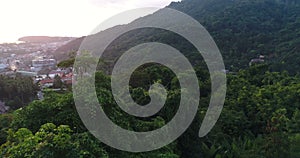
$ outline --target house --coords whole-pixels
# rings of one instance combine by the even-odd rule
[[[45,80],[41,80],[39,83],[42,88],[48,88],[53,86],[54,84],[54,79],[43,79]]]
[[[68,84],[66,85],[71,85],[72,83],[72,77],[66,77],[62,78],[63,83]]]
[[[265,56],[261,55],[258,56],[260,57],[253,59],[252,58],[249,64],[249,66],[251,66],[255,64],[260,64],[265,62]]]
[[[62,82],[66,84],[67,85],[72,85],[73,74],[72,73],[68,73],[70,74],[67,74],[63,77],[61,78]]]
[[[55,76],[63,77],[65,73],[61,71],[55,70],[51,70],[53,71],[50,71],[48,76],[53,79]]]
[[[64,74],[66,73],[62,70],[54,70],[49,73],[48,77],[44,78],[45,77],[38,76],[35,78],[35,82],[39,84],[41,88],[50,88],[54,86],[55,80],[56,79],[54,79],[56,75],[59,76],[61,81],[66,85],[72,85],[73,81],[73,73]]]

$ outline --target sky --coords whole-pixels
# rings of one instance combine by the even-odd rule
[[[91,32],[103,21],[117,14],[127,10],[145,7],[156,7],[161,8],[166,6],[173,1],[181,1],[179,0],[0,0],[0,43],[7,42],[15,42],[19,38],[25,36],[66,36],[79,37],[87,35]]]

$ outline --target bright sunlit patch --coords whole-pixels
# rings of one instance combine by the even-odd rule
[[[9,42],[16,41],[19,37],[37,35],[60,36],[75,36],[75,37],[87,35],[100,23],[109,17],[125,10],[141,7],[163,7],[169,4],[173,0],[142,0],[144,1],[136,0],[105,0],[107,1],[99,0],[42,0],[0,0],[0,19],[1,23],[0,28],[0,42]]]

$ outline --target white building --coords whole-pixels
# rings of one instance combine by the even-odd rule
[[[39,59],[37,60],[32,60],[32,65],[31,70],[34,71],[38,72],[39,71],[43,69],[41,68],[47,68],[47,67],[51,69],[55,67],[56,67],[57,62],[56,61],[55,59]]]
[[[42,59],[38,60],[32,60],[32,66],[36,68],[39,67],[43,67],[56,66],[56,64],[57,64],[55,59]]]

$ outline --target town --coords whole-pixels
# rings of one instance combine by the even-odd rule
[[[0,44],[0,75],[3,76],[14,77],[18,75],[24,76],[32,78],[32,80],[39,88],[36,98],[42,100],[43,98],[43,92],[45,89],[58,90],[66,90],[71,87],[72,83],[72,67],[66,68],[58,68],[57,65],[59,62],[53,54],[55,50],[59,48],[75,38],[65,38],[63,39],[56,40],[37,42],[39,41],[23,41],[15,43],[6,43]],[[9,110],[5,105],[5,102],[1,101],[0,104],[0,112],[4,113]]]

